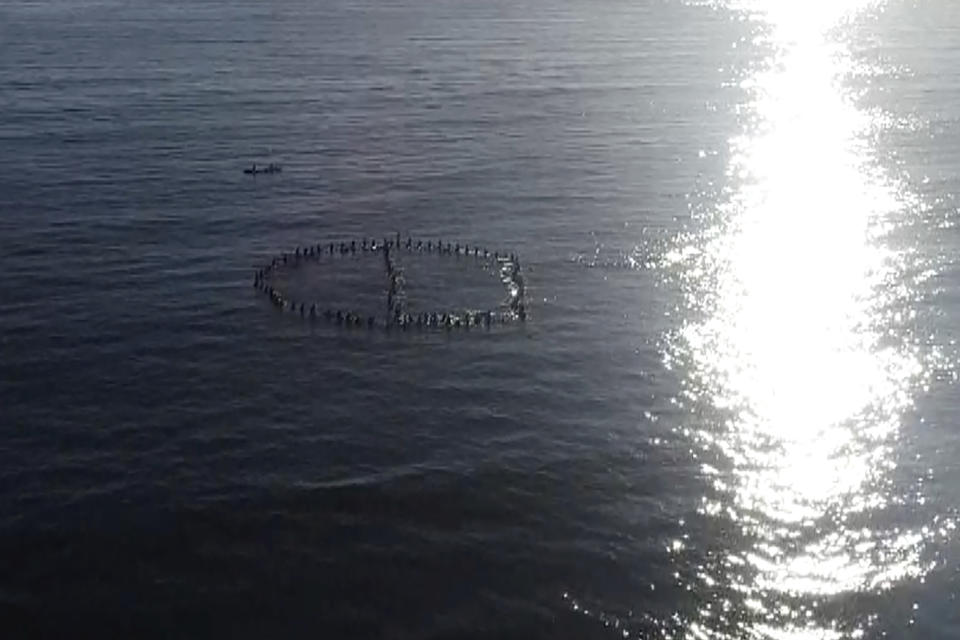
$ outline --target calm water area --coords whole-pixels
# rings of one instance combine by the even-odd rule
[[[949,0],[633,0],[586,1],[340,0],[3,0],[0,9],[0,626],[3,637],[799,639],[960,637],[960,388],[957,384],[960,324],[960,4]],[[299,246],[397,234],[514,251],[522,260],[529,318],[487,331],[346,329],[278,311],[251,285],[255,267]],[[487,307],[504,294],[491,272],[426,254],[405,260],[406,292],[413,308]],[[386,296],[382,266],[363,255],[296,272],[283,282],[308,298],[372,309]],[[282,164],[282,174],[244,175],[253,162]]]

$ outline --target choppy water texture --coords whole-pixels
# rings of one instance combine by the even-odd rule
[[[956,342],[960,317],[958,4],[947,0],[810,2],[640,0],[636,2],[265,2],[13,1],[0,4],[0,622],[8,636],[117,635],[195,637],[950,638],[960,635],[957,533],[960,440],[957,430]],[[517,251],[523,261],[530,320],[497,331],[388,333],[344,330],[278,313],[251,285],[253,266],[298,245],[398,232]],[[498,291],[485,274],[426,259],[408,264],[407,293],[422,304],[469,306]],[[347,304],[383,295],[382,271],[346,260],[335,270],[302,274],[288,285]],[[250,162],[284,164],[284,173],[251,177],[241,172]]]

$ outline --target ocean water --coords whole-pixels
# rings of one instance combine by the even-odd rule
[[[783,3],[763,0],[438,1],[8,0],[0,5],[0,553],[0,623],[4,637],[701,638],[956,638],[960,633],[959,463],[957,343],[960,331],[960,51],[960,6],[947,0]],[[298,246],[398,233],[514,251],[522,260],[530,318],[485,332],[348,330],[277,311],[251,285],[254,268]],[[408,295],[426,307],[496,305],[500,291],[484,271],[425,255],[407,264]],[[371,304],[386,292],[377,265],[357,259],[297,274],[287,285],[336,306]],[[250,177],[241,170],[252,163],[281,162],[282,174]]]

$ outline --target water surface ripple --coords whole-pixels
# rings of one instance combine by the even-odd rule
[[[11,0],[0,7],[0,461],[0,624],[10,637],[109,636],[699,638],[957,637],[958,632],[956,414],[958,120],[957,7],[951,2],[816,2],[788,8],[752,0],[608,2],[307,1]],[[503,248],[522,258],[530,321],[497,331],[390,333],[291,321],[251,287],[253,267],[294,246],[397,233]],[[489,284],[480,271],[462,285],[457,270],[423,261],[408,264],[407,292],[433,305],[466,305]],[[311,295],[380,296],[360,269],[292,283]],[[250,177],[241,172],[249,163],[281,162],[283,174]]]

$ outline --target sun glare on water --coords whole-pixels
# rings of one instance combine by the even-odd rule
[[[752,100],[750,130],[730,142],[729,190],[704,231],[675,253],[676,262],[686,266],[686,285],[698,318],[683,328],[676,345],[691,368],[688,397],[724,417],[721,425],[701,428],[696,438],[729,462],[731,474],[713,473],[720,498],[704,498],[703,515],[723,520],[750,541],[745,549],[733,550],[722,561],[724,579],[705,566],[701,578],[708,584],[725,579],[756,615],[734,637],[831,638],[839,632],[819,621],[809,602],[846,592],[879,590],[928,570],[919,557],[923,534],[902,529],[884,530],[856,524],[888,504],[885,481],[895,463],[892,453],[903,413],[908,408],[926,367],[917,351],[883,341],[880,310],[895,301],[899,256],[883,247],[880,238],[906,206],[900,188],[875,167],[865,134],[872,116],[858,110],[839,84],[849,57],[834,36],[847,17],[876,6],[877,2],[824,0],[813,2],[730,2],[725,7],[748,12],[763,26],[774,54],[768,65],[743,82]],[[690,625],[693,637],[731,637],[720,630],[735,628],[718,605]]]

